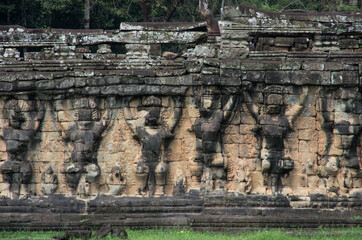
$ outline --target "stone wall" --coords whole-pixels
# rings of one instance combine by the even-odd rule
[[[220,22],[221,36],[208,36],[206,23],[122,23],[119,30],[26,29],[19,26],[0,26],[0,185],[1,205],[6,217],[16,218],[16,212],[23,214],[24,219],[14,223],[12,227],[49,227],[50,223],[43,225],[39,221],[40,209],[63,213],[64,219],[49,215],[50,222],[59,227],[84,225],[79,214],[106,216],[127,226],[186,225],[198,228],[212,222],[217,227],[213,215],[237,215],[228,220],[240,227],[247,226],[246,221],[233,219],[239,215],[259,216],[254,220],[267,226],[272,222],[283,222],[286,215],[308,218],[315,213],[310,209],[325,209],[336,208],[333,214],[325,210],[323,220],[311,223],[313,227],[324,221],[344,224],[354,222],[350,218],[361,213],[362,199],[362,148],[361,144],[362,100],[361,92],[362,78],[362,19],[360,15],[282,13],[270,13],[251,8],[240,7],[225,10],[225,21]],[[74,206],[67,210],[61,207],[62,203]],[[92,226],[103,223],[94,218],[87,218],[95,222]],[[259,215],[272,217],[263,221]],[[168,216],[159,223],[159,216]],[[275,213],[281,218],[275,221]]]

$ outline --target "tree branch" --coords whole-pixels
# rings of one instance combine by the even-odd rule
[[[148,0],[141,0],[140,4],[142,9],[143,21],[145,22],[149,21],[150,12],[150,8],[148,2],[150,1]]]
[[[170,6],[167,11],[163,20],[166,22],[168,22],[171,18],[176,10],[178,6],[181,2],[181,0],[173,0]]]

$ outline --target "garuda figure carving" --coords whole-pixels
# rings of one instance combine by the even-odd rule
[[[271,86],[264,89],[264,104],[257,104],[248,91],[244,91],[245,103],[247,110],[255,120],[256,126],[251,129],[259,136],[261,136],[261,150],[262,170],[264,177],[265,184],[271,186],[272,193],[275,194],[278,192],[280,184],[280,179],[281,175],[285,174],[292,170],[294,165],[293,160],[284,156],[284,141],[286,136],[289,131],[293,130],[293,123],[303,108],[307,95],[304,93],[299,97],[296,103],[292,106],[285,106],[283,97],[284,89],[278,86]],[[269,185],[267,182],[270,176],[271,177]]]
[[[155,96],[150,96],[141,98],[141,101],[137,107],[130,107],[129,102],[127,107],[124,108],[125,117],[133,133],[135,139],[141,144],[142,152],[137,164],[136,174],[140,178],[142,185],[139,189],[140,194],[144,194],[148,191],[149,196],[164,194],[164,187],[166,179],[167,167],[167,161],[165,158],[165,151],[171,139],[173,138],[176,125],[182,113],[181,102],[181,97],[171,97],[164,99],[168,103],[163,106],[162,99]]]
[[[225,157],[224,158],[221,133],[222,127],[229,119],[236,102],[237,97],[232,95],[221,96],[220,89],[211,87],[209,87],[201,97],[199,109],[200,113],[200,118],[195,121],[194,128],[196,139],[196,147],[197,155],[194,160],[201,163],[202,171],[198,171],[201,176],[201,191],[226,190],[225,188],[227,161]]]
[[[352,172],[360,171],[360,164],[357,153],[358,143],[362,128],[360,124],[360,115],[358,112],[362,105],[361,100],[361,93],[357,91],[352,91],[341,88],[337,96],[330,95],[331,98],[321,98],[320,105],[323,120],[322,127],[326,135],[326,150],[322,160],[323,169],[328,176],[327,183],[327,191],[339,194],[341,189],[348,189],[353,187],[353,183]],[[340,96],[347,96],[351,93],[355,98],[345,97]],[[341,180],[340,182],[336,181],[338,177],[339,174]]]
[[[3,175],[4,180],[9,183],[9,190],[13,198],[18,197],[22,192],[27,194],[27,186],[30,182],[32,178],[33,172],[31,163],[30,163],[27,155],[29,146],[35,138],[35,136],[44,117],[44,108],[40,101],[28,97],[25,99],[19,99],[11,98],[6,100],[3,111],[3,117],[9,123],[4,126],[2,139],[4,139],[8,156],[7,160],[0,166],[0,171]]]
[[[110,123],[111,115],[111,111],[107,109],[107,103],[104,99],[92,97],[87,98],[81,98],[61,100],[61,104],[56,104],[56,109],[59,122],[63,131],[63,137],[66,142],[70,142],[73,146],[70,161],[66,163],[65,170],[66,181],[72,192],[75,195],[78,187],[80,192],[84,196],[97,194],[89,192],[92,190],[91,185],[96,186],[97,181],[100,171],[97,161],[97,152],[102,133]],[[78,186],[81,181],[81,186]]]

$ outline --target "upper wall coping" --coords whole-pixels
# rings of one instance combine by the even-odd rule
[[[349,22],[362,21],[362,15],[361,13],[327,12],[272,12],[251,7],[242,6],[234,7],[228,6],[224,8],[225,20],[248,16],[249,17],[265,18],[269,18],[284,19],[293,21],[305,21],[328,22]]]
[[[120,30],[123,31],[191,31],[189,30],[196,31],[202,31],[206,32],[207,30],[207,26],[206,22],[122,22],[120,25]]]

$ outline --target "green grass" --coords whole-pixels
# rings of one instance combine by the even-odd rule
[[[54,236],[63,234],[63,232],[59,232],[41,231],[32,231],[24,230],[22,231],[15,231],[17,232],[11,231],[0,231],[0,239],[50,239]]]
[[[353,228],[342,228],[338,229],[322,228],[315,230],[294,230],[294,231],[278,229],[268,230],[262,230],[242,232],[229,234],[223,233],[204,232],[204,233],[178,229],[166,230],[131,230],[127,229],[129,239],[140,240],[217,240],[223,239],[232,240],[290,240],[294,239],[299,240],[334,240],[338,239],[349,240],[358,240],[362,239],[362,228],[358,227]],[[0,231],[0,239],[49,239],[54,236],[58,235],[62,235],[62,232],[23,231],[14,232],[6,231]],[[110,235],[102,239],[119,239],[117,238],[112,238]]]

